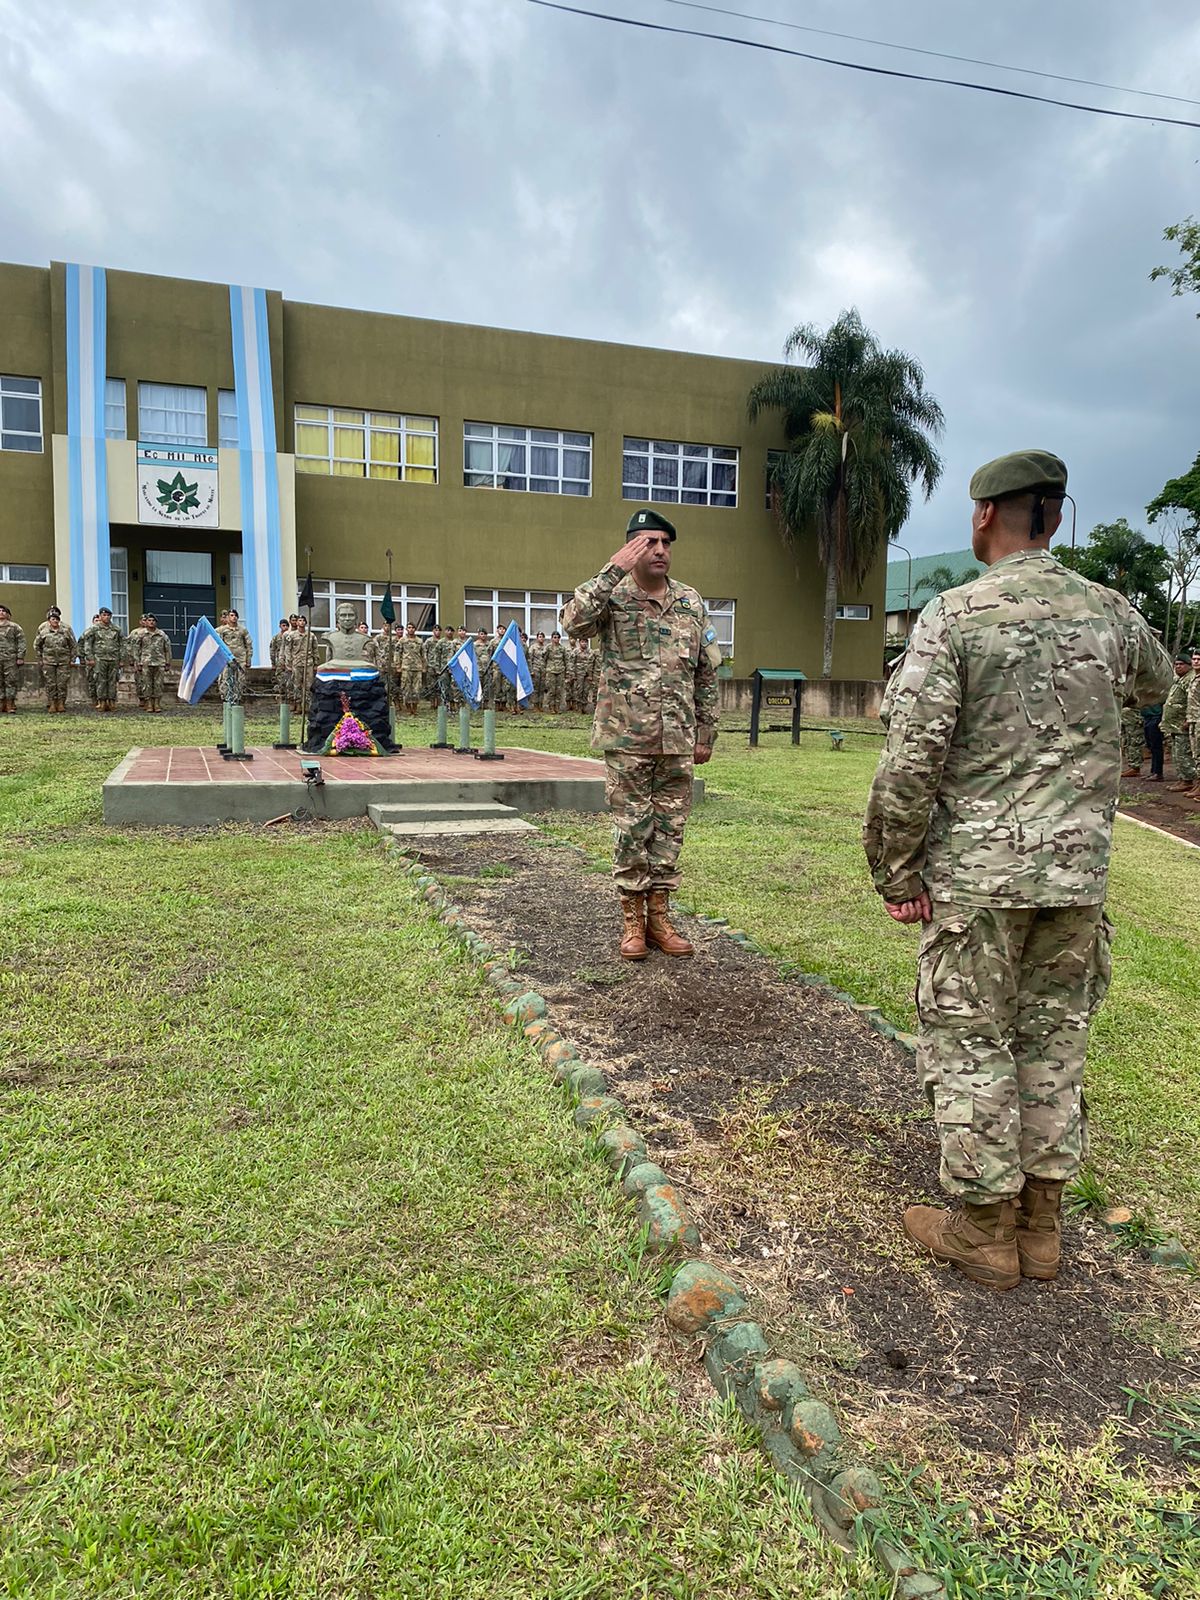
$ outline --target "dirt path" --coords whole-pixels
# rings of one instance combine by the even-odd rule
[[[1056,1284],[1026,1282],[1003,1299],[935,1268],[907,1243],[898,1222],[905,1203],[937,1196],[937,1145],[909,1056],[874,1032],[841,1001],[778,975],[773,962],[684,917],[679,920],[698,947],[692,960],[623,964],[614,954],[618,922],[612,884],[570,850],[531,838],[445,841],[422,855],[493,946],[523,951],[518,971],[548,998],[556,1024],[606,1073],[657,1160],[681,1186],[710,1253],[758,1293],[754,1310],[779,1347],[835,1396],[850,1429],[913,1461],[966,1446],[1002,1463],[1032,1446],[1031,1428],[1052,1423],[1065,1444],[1087,1444],[1107,1421],[1125,1418],[1128,1390],[1188,1389],[1200,1378],[1194,1309],[1186,1283],[1115,1252],[1095,1223],[1068,1224],[1065,1268]],[[1127,1446],[1169,1479],[1184,1468],[1134,1415]]]
[[[1119,808],[1121,812],[1168,831],[1186,841],[1200,846],[1200,802],[1172,790],[1173,774],[1169,772],[1165,783],[1149,783],[1145,777],[1122,780]]]

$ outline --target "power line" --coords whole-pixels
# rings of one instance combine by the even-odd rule
[[[1200,122],[1169,117],[1105,108],[1038,95],[1025,91],[966,81],[943,78],[823,56],[760,41],[684,28],[590,10],[561,3],[557,0],[527,0],[532,4],[549,9],[649,31],[709,40],[843,68],[872,75],[916,82],[936,84],[1069,109],[1112,118],[1199,129]]]
[[[1062,75],[1044,70],[1020,67],[887,41],[883,41],[814,27],[702,3],[698,0],[666,0],[670,4],[691,9],[749,20],[787,29],[945,60],[981,66],[1000,71],[1037,76],[1060,82],[1103,89],[1141,97],[1172,101],[1182,104],[1200,106],[1200,100],[1152,91],[1147,91]]]

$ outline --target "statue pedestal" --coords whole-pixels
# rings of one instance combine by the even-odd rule
[[[346,695],[352,714],[369,729],[381,751],[388,754],[397,753],[401,747],[393,741],[385,680],[378,671],[361,667],[341,668],[326,666],[319,670],[313,682],[308,724],[308,736],[301,748],[305,753],[321,753],[344,713],[341,696]]]

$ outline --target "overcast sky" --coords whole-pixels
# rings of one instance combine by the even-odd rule
[[[1121,514],[1144,526],[1144,504],[1200,450],[1200,299],[1176,299],[1147,272],[1178,253],[1160,240],[1164,225],[1200,210],[1200,130],[1134,123],[933,85],[902,82],[696,39],[653,34],[507,0],[212,0],[199,4],[0,0],[0,258],[38,264],[60,259],[276,288],[296,299],[775,361],[796,322],[825,323],[853,304],[883,341],[916,355],[946,413],[944,484],[901,535],[916,554],[968,544],[966,481],[978,463],[1013,447],[1044,445],[1067,458],[1083,530]],[[1200,9],[1190,0],[1135,7],[1112,0],[1018,0],[967,7],[959,1],[729,0],[770,18],[1200,100]],[[598,9],[878,64],[1200,121],[1199,108],[856,44],[656,0],[614,0]]]

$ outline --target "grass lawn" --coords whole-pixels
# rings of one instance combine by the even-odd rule
[[[489,993],[364,827],[113,832],[100,825],[99,782],[132,744],[213,737],[205,723],[21,715],[0,724],[0,1119],[0,1593],[25,1596],[482,1597],[819,1597],[886,1593],[870,1569],[834,1557],[733,1417],[658,1355],[657,1271],[632,1255],[630,1216],[526,1045],[501,1028]]]

